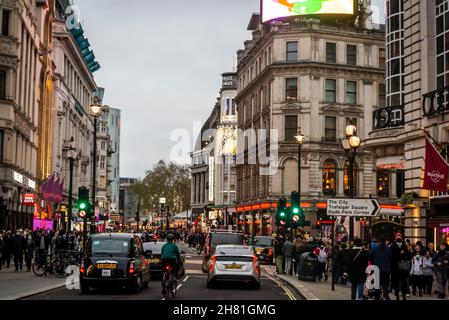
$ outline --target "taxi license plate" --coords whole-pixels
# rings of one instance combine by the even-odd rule
[[[112,272],[110,271],[112,270],[102,270],[102,277],[111,277]]]
[[[228,265],[227,264],[226,269],[231,270],[238,270],[242,269],[242,266],[240,265]]]
[[[113,269],[117,269],[117,265],[115,264],[97,264],[97,268],[100,269],[109,269],[109,270]]]
[[[151,264],[156,264],[160,263],[160,259],[150,259],[149,262]]]

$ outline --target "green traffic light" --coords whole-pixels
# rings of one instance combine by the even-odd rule
[[[281,212],[280,214],[280,218],[281,216],[282,218],[286,216],[285,212]]]
[[[81,210],[85,210],[87,208],[87,204],[85,203],[81,203],[79,207]]]
[[[293,212],[294,214],[298,214],[299,212],[299,208],[295,207],[294,209],[293,207]]]

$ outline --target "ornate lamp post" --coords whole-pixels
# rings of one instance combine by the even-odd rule
[[[70,163],[69,168],[70,169],[69,186],[68,204],[67,231],[69,231],[70,233],[72,226],[72,216],[73,208],[72,210],[73,196],[73,171],[74,161],[75,161],[77,157],[77,153],[75,147],[74,139],[72,136],[69,149],[67,153],[67,157],[68,157]]]

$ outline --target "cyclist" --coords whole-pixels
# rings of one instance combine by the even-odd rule
[[[178,246],[174,243],[176,239],[177,238],[171,233],[167,235],[167,243],[162,247],[161,254],[162,266],[164,267],[168,264],[171,266],[172,270],[171,272],[174,274],[176,281],[178,278],[178,272],[181,261],[181,257]]]

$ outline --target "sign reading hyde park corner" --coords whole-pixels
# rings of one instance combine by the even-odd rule
[[[373,217],[377,216],[381,212],[381,208],[378,201],[374,199],[328,199],[327,204],[327,216],[341,216],[364,217]]]

